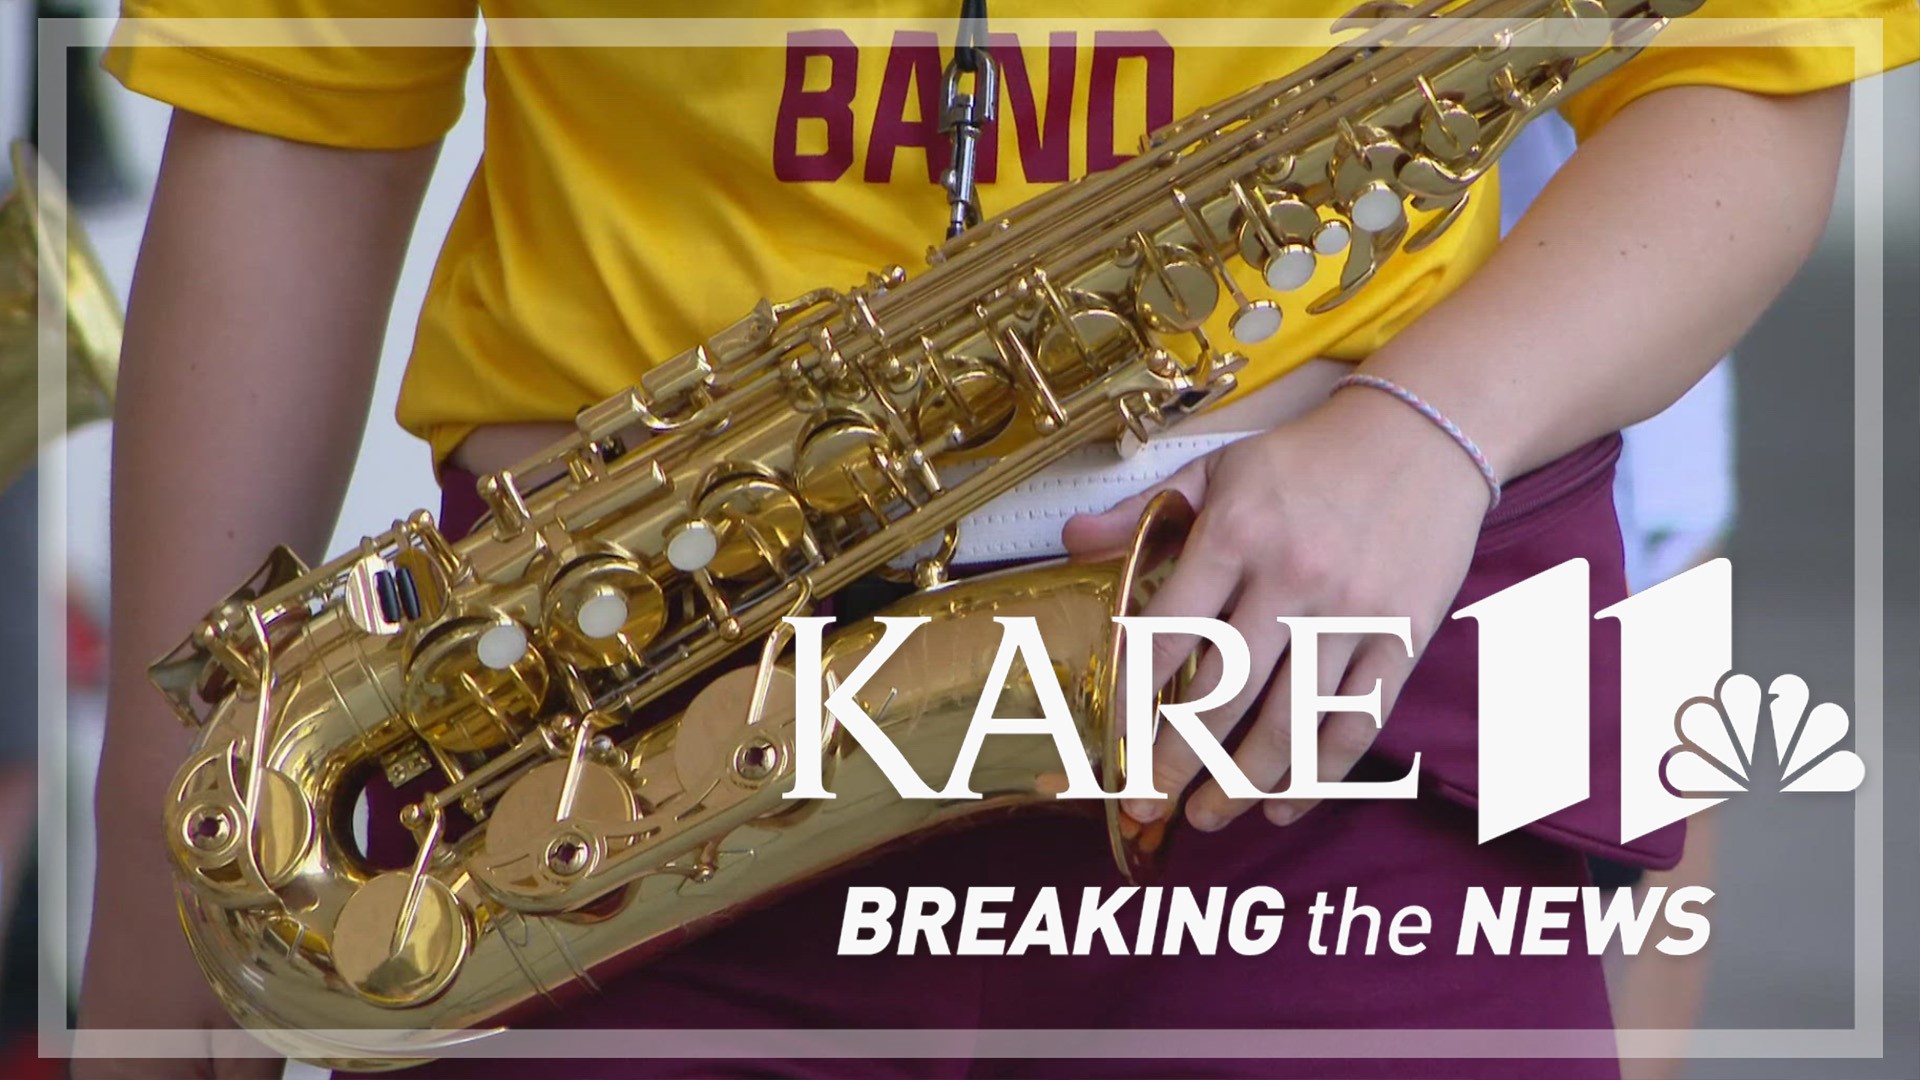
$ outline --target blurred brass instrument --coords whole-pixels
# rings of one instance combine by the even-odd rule
[[[1036,615],[1097,773],[1115,791],[1125,768],[1113,691],[1120,652],[1111,618],[1139,600],[1143,572],[1176,545],[1190,513],[1176,498],[1155,502],[1128,553],[945,583],[958,520],[1077,446],[1157,431],[1228,392],[1243,358],[1208,341],[1202,323],[1225,299],[1234,338],[1255,345],[1279,331],[1280,309],[1235,283],[1248,268],[1274,290],[1304,287],[1318,260],[1345,256],[1339,283],[1312,311],[1343,303],[1398,249],[1423,247],[1449,226],[1523,123],[1623,61],[1695,0],[1469,0],[1418,7],[1368,3],[1343,30],[1360,35],[1284,80],[1256,88],[1150,135],[1139,158],[1050,192],[947,242],[918,277],[892,267],[857,287],[768,303],[577,416],[577,433],[530,460],[479,481],[491,517],[464,540],[443,536],[423,511],[315,569],[283,548],[151,671],[197,739],[164,811],[183,920],[205,974],[237,1017],[286,1053],[361,1067],[397,1066],[526,1015],[742,910],[891,843],[991,810],[1054,802],[1062,767],[1050,738],[996,735],[974,771],[978,801],[901,801],[861,747],[830,726],[824,743],[831,801],[782,801],[792,782],[794,693],[781,620],[916,551],[915,592],[885,614],[932,616],[860,700],[924,778],[949,773],[1000,631],[990,616]],[[401,822],[417,842],[410,865],[375,866],[349,824],[356,796],[374,775],[409,792]],[[1161,837],[1101,804],[1121,869],[1143,869]],[[827,678],[845,680],[879,638],[867,620],[827,640]],[[1031,684],[1015,683],[1000,715],[1037,715]],[[699,690],[675,709],[667,693]]]
[[[40,447],[38,376],[40,326],[36,310],[41,266],[54,261],[50,244],[39,228],[42,218],[57,225],[71,222],[62,191],[37,189],[35,156],[27,143],[15,143],[10,150],[16,188],[0,203],[0,490],[6,490],[32,463]],[[57,298],[56,309],[63,309],[68,326],[66,431],[111,416],[123,322],[117,300],[85,238],[69,224],[64,290]]]

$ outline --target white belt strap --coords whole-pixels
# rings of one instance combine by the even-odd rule
[[[960,564],[1054,557],[1066,554],[1060,535],[1067,519],[1078,513],[1097,513],[1154,485],[1193,460],[1255,432],[1226,432],[1154,438],[1123,458],[1107,443],[1082,447],[996,498],[960,522],[958,548],[952,562]],[[934,549],[930,546],[895,561],[896,566],[910,566],[914,559]]]

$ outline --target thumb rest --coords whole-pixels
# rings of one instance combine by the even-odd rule
[[[883,613],[932,617],[859,699],[923,777],[950,772],[998,639],[992,616],[1036,616],[1097,774],[1118,791],[1125,761],[1113,691],[1120,646],[1113,623],[1149,587],[1141,575],[1175,547],[1191,512],[1173,497],[1154,501],[1129,553],[945,582],[958,520],[1085,443],[1151,434],[1227,394],[1244,357],[1215,347],[1202,325],[1227,298],[1232,336],[1253,346],[1279,331],[1280,308],[1236,283],[1236,256],[1278,292],[1305,287],[1320,259],[1345,255],[1338,286],[1308,307],[1321,313],[1351,297],[1395,251],[1424,248],[1460,217],[1470,192],[1526,121],[1622,62],[1693,0],[1469,0],[1463,3],[1369,4],[1336,29],[1365,32],[1303,69],[1152,134],[1135,160],[1055,189],[946,243],[917,278],[893,267],[857,287],[769,303],[576,417],[576,433],[528,461],[479,481],[490,515],[468,538],[446,538],[423,512],[312,570],[282,547],[151,673],[197,739],[164,813],[185,927],[204,971],[235,1016],[288,1054],[366,1067],[395,1066],[478,1035],[868,852],[993,809],[1052,802],[1063,771],[1051,737],[997,735],[972,773],[979,800],[901,801],[863,750],[828,722],[822,756],[831,802],[792,802],[794,691],[780,620],[905,556],[919,590]],[[374,776],[418,794],[400,816],[417,844],[411,866],[377,867],[352,835],[353,802]],[[844,681],[880,638],[872,620],[846,626],[826,642],[825,677]],[[1103,803],[1120,870],[1145,870],[1160,839]],[[669,717],[666,694],[696,678],[705,684]],[[1036,709],[1030,680],[1008,696]]]

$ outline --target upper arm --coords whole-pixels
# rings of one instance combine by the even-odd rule
[[[1833,205],[1851,98],[1845,85],[1780,96],[1701,85],[1679,85],[1636,98],[1582,145],[1552,186],[1574,188],[1573,201],[1584,206],[1605,190],[1640,206],[1659,205],[1675,212],[1669,226],[1696,236],[1697,255],[1722,268],[1735,259],[1743,272],[1783,284],[1813,249],[1825,229]]]
[[[1656,91],[1680,87],[1714,87],[1772,97],[1800,95],[1845,86],[1858,79],[1920,59],[1920,7],[1911,0],[1709,0],[1695,14],[1676,20],[1645,51],[1564,103],[1559,110],[1584,142],[1629,106]]]
[[[392,298],[449,109],[444,100],[435,119],[392,126],[373,97],[333,119],[312,88],[249,71],[241,83],[221,83],[218,72],[235,57],[152,48],[146,59],[177,52],[173,60],[149,64],[123,53],[108,62],[132,87],[179,105],[169,132],[130,293],[113,428],[111,692],[102,788],[125,796],[103,804],[103,824],[155,803],[179,759],[178,726],[144,677],[146,663],[165,652],[279,542],[315,559],[331,535],[366,420]],[[185,0],[151,0],[134,8],[181,8]],[[136,834],[111,823],[102,837]]]
[[[236,578],[271,544],[284,541],[313,554],[329,535],[363,429],[394,289],[442,135],[460,115],[476,0],[127,0],[104,65],[130,89],[176,106],[141,249],[129,306],[115,447],[115,529],[172,536],[198,522],[236,520],[240,525],[191,557]]]
[[[179,489],[174,497],[157,503],[143,528],[159,528],[158,516],[232,520],[243,506],[260,509],[246,524],[256,559],[263,539],[294,542],[309,553],[328,536],[364,424],[392,297],[437,146],[395,151],[338,150],[245,131],[188,113],[175,113],[131,289],[115,429],[116,517],[123,475],[136,472],[143,490]],[[289,494],[267,489],[296,484]]]
[[[319,555],[333,529],[365,423],[391,298],[418,201],[434,160],[434,147],[402,151],[345,151],[288,142],[178,112],[171,130],[129,300],[114,420],[111,505],[114,695],[137,728],[165,731],[145,702],[144,664],[173,646],[180,632],[243,579],[275,543],[288,543],[309,560]]]

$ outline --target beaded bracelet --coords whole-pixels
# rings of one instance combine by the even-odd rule
[[[1479,446],[1453,421],[1411,390],[1391,380],[1367,373],[1351,373],[1336,381],[1330,393],[1352,386],[1366,387],[1385,392],[1411,407],[1449,436],[1469,457],[1482,476],[1490,492],[1489,510],[1498,505],[1502,494],[1502,486],[1492,466]]]

